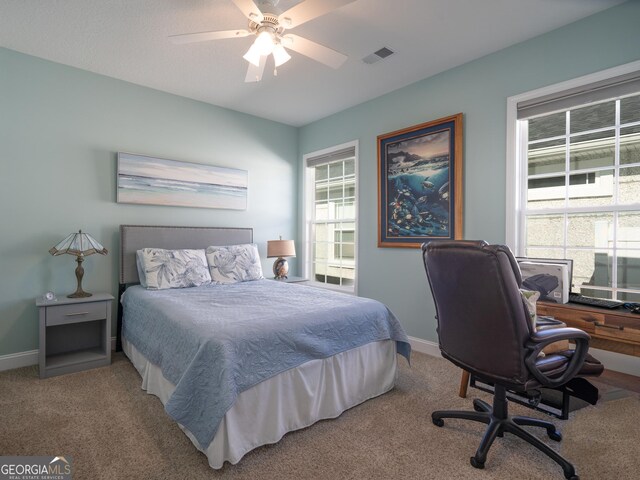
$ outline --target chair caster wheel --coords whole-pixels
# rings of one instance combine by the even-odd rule
[[[444,421],[440,418],[432,418],[432,420],[433,424],[439,427],[443,427],[444,425]]]
[[[558,442],[562,440],[562,435],[559,431],[555,430],[553,431],[548,431],[547,433],[549,438],[555,441],[559,441]]]
[[[479,469],[484,469],[484,462],[480,462],[475,458],[477,457],[470,457],[470,462],[473,467]]]
[[[579,476],[576,474],[570,475],[572,474],[565,474],[565,478],[568,480],[579,480]]]

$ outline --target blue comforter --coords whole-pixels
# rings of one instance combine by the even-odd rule
[[[210,285],[192,288],[153,291],[136,286],[127,289],[122,300],[124,311],[122,335],[150,361],[161,368],[164,376],[177,387],[164,407],[168,414],[192,433],[204,449],[210,444],[224,415],[241,392],[284,371],[314,359],[325,358],[372,342],[390,339],[397,341],[397,351],[409,360],[410,348],[407,337],[397,320],[386,306],[377,301],[306,286],[263,280],[226,285]]]

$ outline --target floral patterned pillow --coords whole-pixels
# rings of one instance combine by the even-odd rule
[[[226,284],[263,279],[263,275],[258,250],[256,244],[239,244],[241,245],[221,246],[211,246],[206,249],[206,255],[212,282],[218,284]]]
[[[155,290],[163,289],[193,287],[211,283],[211,279],[204,250],[169,250],[153,248],[145,248],[137,252],[139,264],[139,274],[142,285],[149,289]],[[140,274],[141,269],[144,273],[144,280]]]
[[[520,289],[521,296],[528,310],[529,315],[532,329],[534,331],[536,331],[537,314],[536,311],[536,303],[540,296],[540,292],[527,290],[525,289]]]

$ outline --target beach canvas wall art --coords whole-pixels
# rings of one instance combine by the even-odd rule
[[[118,156],[117,179],[117,203],[124,203],[210,208],[247,210],[248,172],[244,170],[205,165],[120,152]]]
[[[462,113],[378,136],[379,231],[378,247],[419,247],[423,243],[435,239],[462,239]]]

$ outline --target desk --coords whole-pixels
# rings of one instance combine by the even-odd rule
[[[586,332],[591,336],[590,347],[640,357],[640,315],[632,313],[623,309],[606,309],[570,303],[566,304],[559,304],[544,302],[537,302],[537,314],[545,316],[551,316],[565,323],[569,327],[577,328]]]
[[[552,317],[563,322],[569,327],[577,328],[586,332],[591,336],[590,347],[640,357],[640,315],[632,313],[620,308],[614,309],[607,309],[571,303],[563,304],[544,302],[537,302],[536,309],[538,315]],[[459,392],[460,397],[465,398],[469,381],[469,373],[463,370]]]

